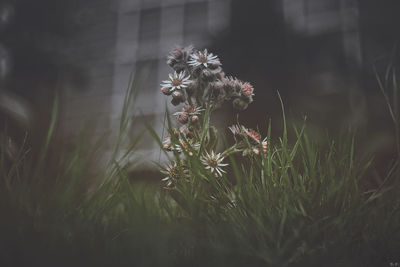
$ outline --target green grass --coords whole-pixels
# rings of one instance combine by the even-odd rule
[[[164,190],[160,184],[133,183],[124,157],[133,157],[138,138],[129,139],[126,132],[130,122],[128,116],[123,115],[115,150],[104,172],[93,171],[93,162],[99,152],[97,145],[89,148],[84,138],[72,149],[57,145],[54,131],[57,118],[56,109],[42,147],[37,152],[22,147],[17,158],[10,161],[2,150],[0,161],[0,234],[0,266],[388,266],[392,262],[400,262],[400,182],[399,157],[388,165],[384,182],[377,188],[366,188],[364,182],[374,164],[372,160],[361,161],[357,149],[357,137],[348,133],[341,137],[315,141],[310,138],[306,124],[301,128],[289,127],[285,121],[284,130],[281,137],[271,136],[271,122],[267,128],[269,149],[261,157],[245,159],[230,155],[228,174],[217,179],[202,167],[198,154],[194,154],[188,161],[190,175],[188,180],[180,180],[174,190]],[[122,114],[127,114],[136,94],[130,85]],[[118,156],[122,147],[129,147],[122,158]],[[392,116],[398,116],[392,104],[388,101]],[[204,125],[210,123],[206,115]]]

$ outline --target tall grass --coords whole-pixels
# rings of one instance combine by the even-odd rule
[[[123,115],[119,135],[113,155],[104,173],[92,179],[91,163],[97,153],[95,148],[86,147],[85,139],[68,151],[56,146],[54,131],[57,120],[55,111],[41,151],[31,151],[26,147],[22,147],[16,160],[9,162],[2,151],[0,161],[1,180],[0,185],[0,266],[387,266],[391,263],[400,262],[400,202],[399,157],[390,167],[386,178],[388,182],[373,190],[365,191],[363,180],[373,164],[373,160],[361,161],[356,148],[357,139],[351,134],[318,142],[309,137],[306,123],[300,128],[287,126],[283,104],[284,128],[281,137],[271,136],[272,122],[267,126],[268,151],[259,157],[241,158],[230,154],[228,174],[217,179],[204,169],[200,161],[201,152],[192,154],[188,161],[189,178],[178,181],[175,188],[166,190],[157,185],[132,182],[125,158],[133,156],[138,139],[125,140],[130,117]],[[135,98],[136,81],[132,79],[122,113],[126,115]],[[202,128],[207,130],[209,121],[206,115]],[[289,132],[294,133],[295,139],[289,139]]]
[[[38,151],[26,144],[20,148],[19,155],[10,161],[3,146],[0,156],[0,170],[1,174],[0,189],[0,234],[0,266],[45,266],[108,265],[127,262],[150,265],[156,264],[163,259],[161,252],[155,257],[150,257],[143,252],[154,250],[153,240],[159,239],[158,247],[163,247],[168,232],[161,227],[164,221],[161,217],[162,211],[158,207],[158,198],[155,194],[156,188],[139,184],[131,185],[126,158],[131,158],[139,138],[127,138],[127,130],[131,121],[126,115],[131,108],[137,93],[137,80],[132,79],[124,103],[120,127],[112,154],[103,173],[93,169],[104,149],[102,138],[97,143],[83,137],[78,138],[73,148],[60,144],[55,133],[58,112],[56,99],[49,129],[41,141],[42,145]],[[155,249],[158,253],[165,249]],[[86,145],[94,143],[93,147]]]
[[[334,139],[327,138],[324,142],[313,141],[308,137],[306,124],[300,129],[292,127],[297,139],[288,140],[288,129],[282,104],[284,126],[282,136],[278,138],[271,138],[271,122],[268,127],[267,143],[270,144],[266,154],[248,159],[230,156],[231,170],[225,175],[217,179],[205,170],[196,154],[187,158],[189,172],[188,179],[179,180],[170,193],[182,210],[180,216],[194,220],[200,225],[198,230],[206,242],[213,259],[218,259],[226,265],[243,266],[247,264],[251,266],[340,266],[383,266],[399,260],[400,236],[399,227],[400,223],[399,170],[396,163],[389,170],[386,179],[393,182],[389,185],[384,185],[372,191],[366,191],[363,181],[372,164],[372,160],[361,162],[355,149],[355,136],[350,134]]]

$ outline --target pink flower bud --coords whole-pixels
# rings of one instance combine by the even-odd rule
[[[188,121],[188,116],[187,114],[182,112],[183,113],[179,113],[177,116],[177,120],[182,124],[186,124]]]
[[[182,99],[183,95],[180,91],[175,91],[172,93],[172,97],[175,99]]]
[[[167,144],[164,144],[163,147],[164,150],[169,150],[170,148],[171,147]]]
[[[193,115],[191,118],[191,122],[194,123],[196,123],[199,119],[200,118],[196,115]]]
[[[259,149],[255,148],[253,148],[253,153],[257,155],[259,155],[260,151],[259,153]]]
[[[250,97],[253,93],[254,89],[251,85],[251,84],[246,82],[246,84],[245,82],[242,86],[242,94],[245,96]]]
[[[162,87],[161,90],[164,95],[170,95],[171,94],[169,88],[167,87]]]

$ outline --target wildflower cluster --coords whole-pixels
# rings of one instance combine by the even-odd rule
[[[206,50],[202,51],[196,51],[190,46],[183,48],[175,48],[168,56],[167,64],[174,69],[174,73],[169,75],[169,79],[164,81],[161,85],[161,91],[166,95],[172,95],[171,104],[176,105],[183,103],[187,104],[185,112],[190,113],[186,110],[194,110],[198,107],[205,107],[208,103],[214,109],[218,107],[225,101],[232,101],[234,107],[240,110],[244,110],[253,100],[254,90],[251,84],[247,82],[243,82],[235,78],[226,76],[221,67],[222,65],[219,58]],[[185,113],[180,113],[183,122],[185,117]]]
[[[160,84],[163,95],[172,96],[171,103],[176,106],[182,104],[182,110],[173,114],[180,125],[176,128],[170,128],[163,144],[163,149],[174,153],[175,159],[161,171],[168,176],[163,179],[168,187],[174,186],[178,180],[190,176],[187,161],[196,158],[205,171],[218,178],[222,177],[226,172],[227,164],[223,162],[229,154],[241,151],[244,156],[252,154],[258,155],[261,147],[267,146],[265,140],[261,141],[258,133],[243,126],[235,125],[230,128],[234,134],[236,142],[234,146],[221,153],[215,152],[217,141],[217,130],[208,124],[211,112],[226,102],[231,102],[234,108],[238,110],[245,110],[253,100],[254,89],[251,84],[230,76],[226,76],[219,58],[208,50],[198,51],[191,46],[180,48],[176,48],[169,53],[167,63],[174,71]],[[236,136],[241,136],[243,140],[237,141]]]

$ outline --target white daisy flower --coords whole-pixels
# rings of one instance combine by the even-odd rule
[[[221,167],[229,165],[227,164],[223,164],[222,162],[224,159],[225,158],[221,156],[221,153],[216,154],[212,150],[210,155],[208,152],[204,152],[206,153],[202,155],[200,159],[206,169],[208,169],[218,177],[219,175],[221,178],[222,174],[223,173],[227,173]]]
[[[172,92],[178,89],[179,90],[188,87],[188,85],[192,82],[189,80],[190,76],[189,74],[187,77],[185,72],[183,72],[177,73],[176,70],[173,74],[169,74],[169,80],[165,80],[161,85],[163,87],[165,87],[170,88],[170,92]]]
[[[177,162],[173,161],[165,166],[163,170],[160,171],[168,176],[162,179],[163,182],[166,182],[167,186],[171,186],[172,185],[174,180],[177,180],[186,176],[186,172],[183,167],[177,164]]]
[[[213,55],[212,53],[208,53],[207,49],[206,49],[202,52],[200,51],[191,55],[189,60],[188,63],[191,67],[192,66],[196,67],[202,65],[207,68],[209,64],[220,65],[220,62],[217,55]]]

